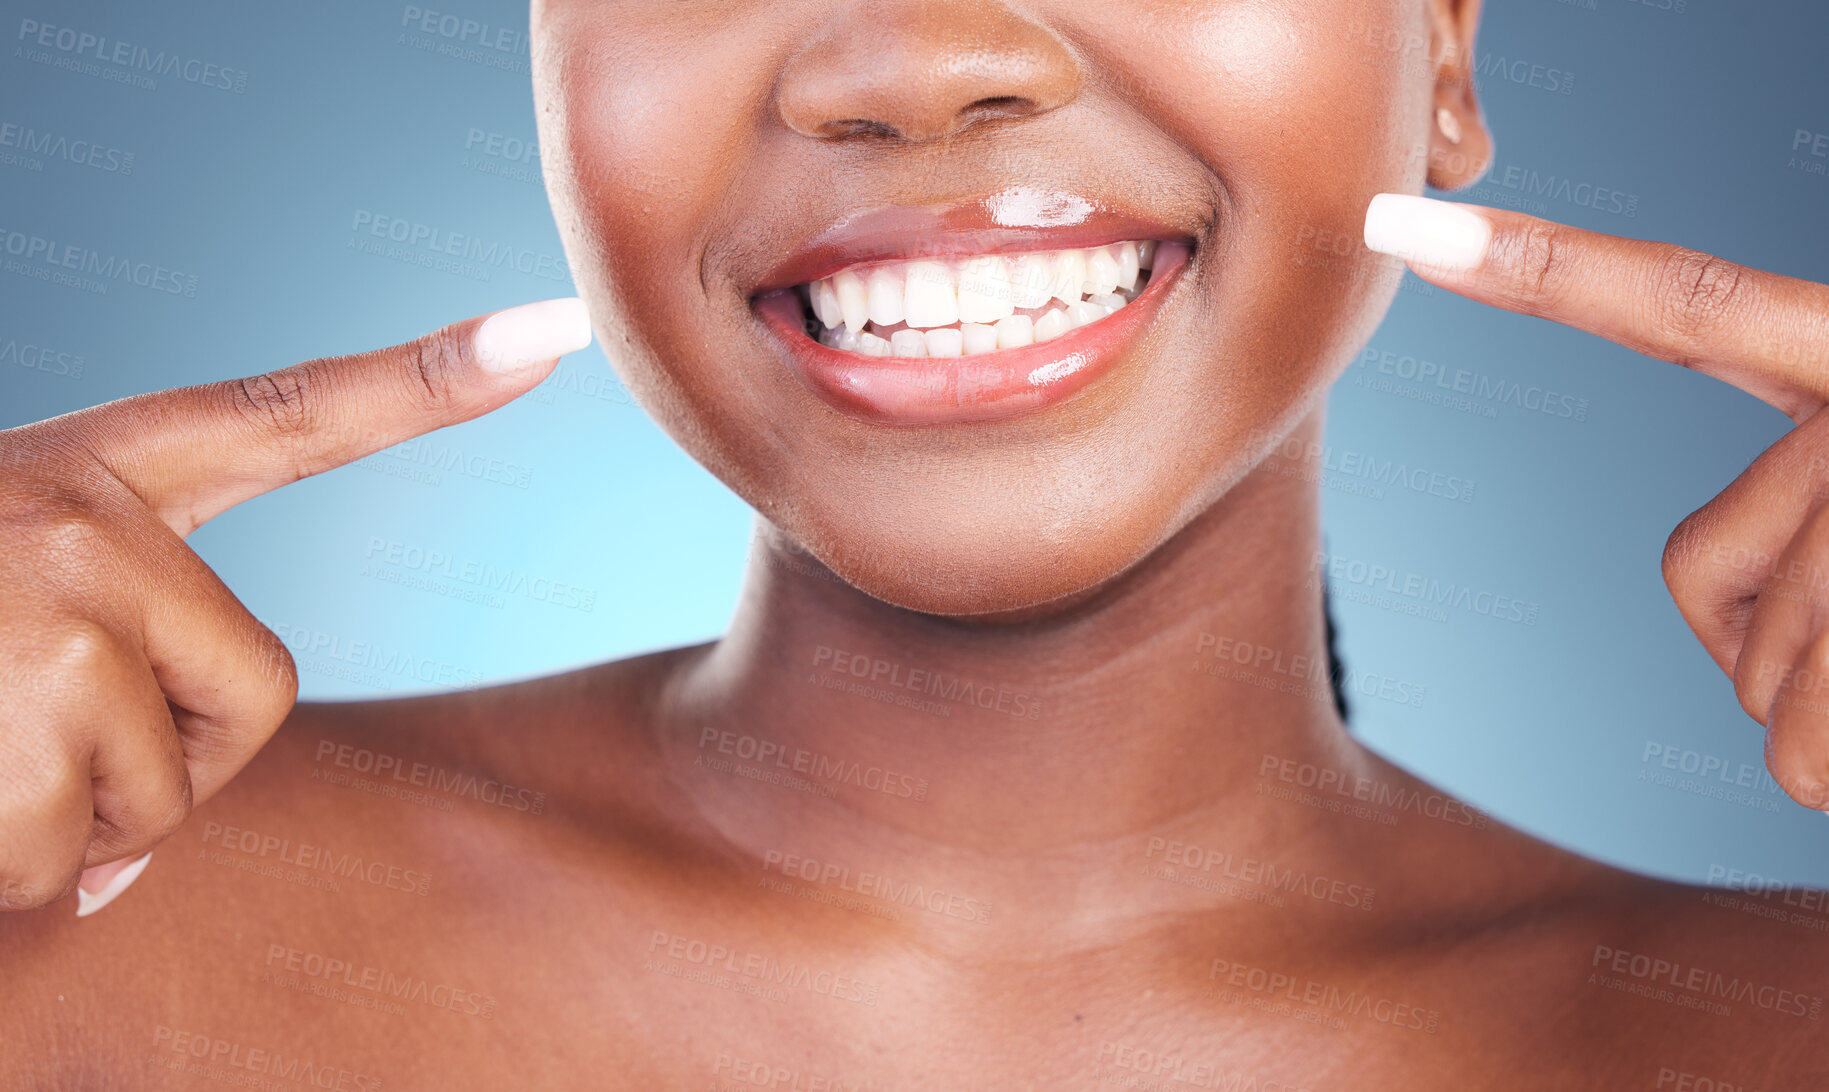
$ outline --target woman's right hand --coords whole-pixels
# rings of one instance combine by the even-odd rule
[[[182,539],[199,525],[243,500],[499,407],[539,383],[562,355],[589,344],[591,327],[581,300],[560,298],[472,318],[394,348],[303,363],[261,375],[132,397],[0,432],[0,772],[0,909],[38,908],[65,897],[80,883],[79,915],[99,909],[137,875],[145,855],[241,769],[280,725],[296,700],[297,670],[283,642],[252,615]]]

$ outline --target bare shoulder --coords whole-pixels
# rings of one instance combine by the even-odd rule
[[[1561,1057],[1578,1086],[1680,1090],[1821,1087],[1829,1067],[1829,900],[1823,892],[1793,889],[1749,893],[1661,880],[1586,861],[1583,881],[1534,906],[1526,906],[1475,958],[1483,969],[1473,975],[1498,1003],[1497,1014],[1522,1033],[1521,1041]]]
[[[1663,880],[1604,864],[1491,820],[1483,825],[1441,821],[1417,824],[1406,840],[1369,823],[1364,857],[1390,862],[1376,912],[1388,930],[1374,932],[1370,960],[1440,1015],[1438,1036],[1423,1045],[1442,1048],[1445,1057],[1507,1067],[1512,1077],[1468,1073],[1472,1086],[1648,1089],[1674,1091],[1829,1088],[1829,893],[1803,888],[1724,889]],[[1541,1073],[1549,1084],[1525,1079]]]
[[[1814,1076],[1829,1076],[1829,892],[1800,885],[1717,887],[1635,877],[1641,896],[1632,912],[1620,918],[1620,926],[1639,948],[1598,948],[1591,960],[1597,973],[1607,976],[1612,989],[1651,990],[1664,1003],[1688,1006],[1738,1028],[1766,1027],[1795,1050],[1777,1050],[1778,1055],[1810,1056],[1817,1064]]]
[[[665,787],[652,759],[648,710],[671,664],[694,650],[680,650],[489,688],[387,700],[300,704],[248,767],[159,847],[138,882],[101,913],[78,920],[73,897],[39,911],[0,915],[0,1041],[0,1082],[49,1087],[193,1087],[212,1065],[225,1080],[239,1075],[230,1063],[332,1081],[323,1087],[379,1088],[375,1059],[395,1056],[408,1045],[383,1019],[350,1020],[351,1006],[388,1016],[417,1002],[474,1020],[495,1020],[495,999],[514,972],[502,962],[526,955],[486,938],[571,875],[614,874],[616,841],[633,842]],[[421,1049],[447,1049],[448,1043],[427,1032]],[[443,1021],[447,1033],[467,1021]]]
[[[381,701],[302,704],[244,777],[290,779],[451,813],[467,805],[535,815],[558,811],[577,817],[643,793],[650,783],[654,707],[674,667],[702,650],[687,647],[497,686]],[[605,785],[621,786],[622,792],[605,793]]]

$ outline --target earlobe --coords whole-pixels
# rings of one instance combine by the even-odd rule
[[[1455,97],[1461,100],[1453,105],[1439,101],[1428,142],[1429,155],[1427,182],[1431,187],[1446,191],[1460,190],[1473,185],[1484,177],[1492,162],[1493,143],[1490,132],[1468,95]]]
[[[1492,162],[1493,140],[1481,112],[1474,84],[1475,59],[1474,48],[1481,7],[1480,0],[1434,0],[1436,26],[1435,89],[1429,148],[1427,182],[1433,188],[1449,191],[1470,187],[1484,177]]]
[[[1438,107],[1436,113],[1437,127],[1450,143],[1456,145],[1461,144],[1462,132],[1458,119],[1454,113],[1446,107]]]

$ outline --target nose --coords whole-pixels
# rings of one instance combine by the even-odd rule
[[[1073,100],[1082,84],[1079,64],[1063,40],[998,0],[861,0],[839,5],[833,17],[789,60],[777,90],[780,114],[789,127],[802,135],[831,139],[867,134],[920,142],[944,138],[983,121],[1037,116]]]

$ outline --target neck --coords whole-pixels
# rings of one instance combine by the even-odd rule
[[[961,621],[906,611],[861,594],[763,522],[731,631],[680,679],[671,696],[679,746],[696,758],[718,758],[801,779],[801,793],[775,782],[717,778],[706,813],[724,830],[758,831],[753,838],[827,842],[830,831],[891,830],[913,841],[1002,857],[1042,854],[1138,836],[1210,808],[1238,844],[1291,834],[1290,807],[1260,792],[1270,760],[1358,770],[1364,755],[1346,736],[1329,692],[1323,607],[1314,561],[1319,547],[1318,502],[1311,482],[1260,468],[1128,572],[1070,605],[1015,621]],[[1319,412],[1297,428],[1298,438],[1319,438]]]

